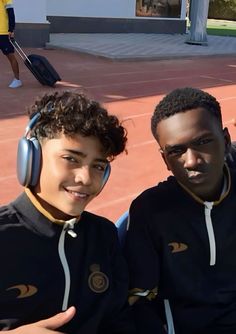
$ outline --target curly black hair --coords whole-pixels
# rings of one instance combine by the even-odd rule
[[[31,132],[31,136],[35,136],[40,142],[45,138],[51,139],[56,138],[61,132],[67,136],[72,137],[77,134],[79,134],[85,137],[92,136],[97,138],[103,146],[103,150],[110,160],[125,150],[127,139],[127,131],[115,115],[109,115],[106,109],[105,109],[97,102],[90,99],[83,94],[68,91],[62,93],[56,92],[50,95],[45,94],[42,98],[38,99],[28,110],[28,112],[30,119],[37,113],[41,115]]]
[[[210,94],[199,89],[188,87],[183,88],[179,88],[174,90],[164,97],[156,107],[151,120],[151,130],[154,137],[158,140],[157,127],[158,123],[162,120],[174,115],[178,113],[198,108],[202,108],[210,113],[218,119],[219,123],[222,128],[222,121],[221,108],[219,102]]]

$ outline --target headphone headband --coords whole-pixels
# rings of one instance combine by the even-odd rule
[[[25,133],[25,137],[27,137],[29,133],[33,128],[41,117],[41,113],[39,112],[37,112],[30,120],[27,126],[26,125]]]

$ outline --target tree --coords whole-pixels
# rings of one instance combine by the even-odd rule
[[[210,0],[209,7],[209,13],[208,17],[211,18],[219,19],[232,20],[236,20],[236,0]]]

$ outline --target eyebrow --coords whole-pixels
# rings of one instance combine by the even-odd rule
[[[197,137],[186,143],[173,145],[169,145],[167,144],[164,149],[166,150],[167,149],[179,148],[186,147],[188,145],[192,145],[197,142],[197,141],[208,137],[211,136],[211,133],[206,133],[204,134],[203,134]]]
[[[186,144],[177,144],[175,145],[166,145],[164,148],[164,150],[167,150],[175,148],[181,148],[186,146]]]
[[[80,151],[70,149],[66,149],[63,151],[65,151],[72,154],[76,155],[83,158],[86,158],[87,155],[84,153]],[[95,158],[95,161],[107,164],[109,163],[108,159],[99,158]]]

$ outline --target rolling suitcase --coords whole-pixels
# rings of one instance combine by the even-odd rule
[[[15,40],[16,39],[11,39],[11,42],[14,47],[14,48],[21,58],[23,59],[24,63],[38,81],[43,85],[45,85],[53,87],[56,82],[61,80],[60,76],[49,62],[44,56],[33,54],[27,56],[19,45]]]

